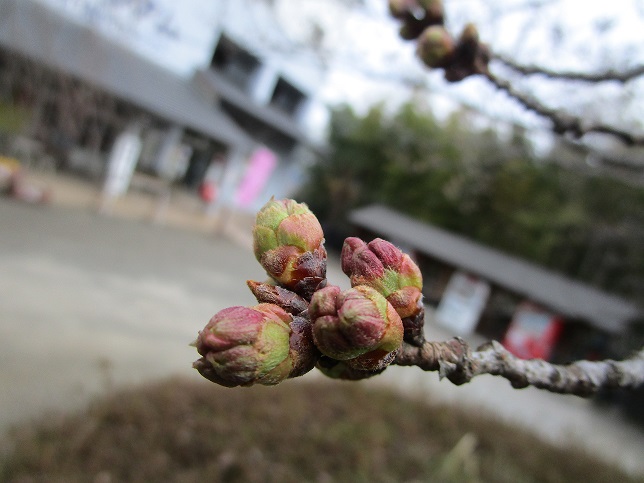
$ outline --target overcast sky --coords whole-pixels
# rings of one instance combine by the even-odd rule
[[[528,127],[545,128],[545,121],[524,111],[481,79],[469,79],[456,85],[444,83],[440,72],[429,73],[421,68],[415,58],[413,45],[398,39],[396,23],[388,16],[386,0],[366,0],[367,9],[348,9],[345,2],[330,0],[168,0],[40,0],[84,23],[88,23],[168,68],[185,75],[208,64],[220,25],[224,22],[257,49],[271,53],[275,62],[305,83],[320,83],[319,100],[326,104],[351,103],[360,109],[384,99],[406,99],[410,92],[396,83],[399,76],[422,80],[434,94],[428,100],[440,117],[461,102],[486,111],[492,119],[518,120]],[[565,0],[445,0],[449,28],[457,33],[468,20],[476,22],[483,40],[493,45],[494,49],[516,57],[527,63],[535,63],[554,68],[588,71],[644,64],[644,2],[640,0],[587,1]],[[585,112],[599,99],[621,109],[602,113],[610,122],[641,123],[644,109],[644,83],[641,78],[625,87],[610,83],[589,90],[547,82],[539,78],[517,84],[549,101],[552,105]],[[327,63],[322,71],[316,57],[281,52],[275,46],[310,41],[314,25],[319,25],[325,35],[318,41]]]

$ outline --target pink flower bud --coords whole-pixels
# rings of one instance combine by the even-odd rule
[[[351,237],[346,239],[343,248],[341,257],[342,269],[350,278],[352,286],[366,285],[376,290],[386,298],[401,318],[405,329],[405,341],[420,346],[424,341],[423,331],[424,323],[424,308],[422,302],[422,275],[418,267],[409,256],[389,242],[380,238],[375,239],[368,244],[358,238]]]
[[[199,334],[194,346],[202,357],[192,365],[204,376],[214,382],[227,387],[248,386],[255,384],[274,385],[290,377],[295,377],[306,373],[314,366],[319,354],[313,343],[310,324],[305,318],[292,316],[276,305],[263,303],[251,308],[237,306],[225,309],[213,316],[204,329]]]
[[[416,314],[419,310],[422,286],[422,275],[418,267],[409,256],[389,242],[379,238],[375,239],[368,244],[358,238],[352,237],[345,240],[341,257],[342,268],[345,274],[350,278],[352,286],[366,285],[375,289],[391,303],[402,319]]]
[[[352,368],[365,371],[374,371],[386,367],[393,359],[402,342],[403,334],[402,321],[394,309],[380,293],[370,287],[360,286],[341,292],[339,288],[331,286],[318,290],[313,296],[308,310],[313,327],[313,335],[316,346],[325,356],[344,362]]]
[[[322,229],[318,220],[306,205],[289,199],[283,200],[271,199],[258,213],[253,231],[255,256],[271,278],[283,286],[294,291],[308,299],[317,287],[325,282],[326,275],[326,252],[323,246],[324,239]]]

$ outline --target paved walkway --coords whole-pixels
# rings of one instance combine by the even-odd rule
[[[40,177],[36,180],[54,186],[58,206],[36,207],[0,198],[0,424],[0,429],[50,410],[77,408],[114,385],[135,384],[154,378],[178,374],[199,377],[189,368],[196,355],[188,344],[213,313],[228,305],[252,305],[253,299],[245,287],[245,279],[263,279],[263,272],[250,252],[248,235],[242,229],[247,220],[232,220],[226,237],[214,237],[209,222],[189,204],[174,203],[168,213],[191,212],[199,223],[189,226],[172,223],[169,215],[164,226],[153,223],[136,194],[126,199],[113,218],[95,214],[96,188],[73,179]],[[632,472],[644,474],[644,432],[626,424],[616,412],[603,410],[585,399],[546,393],[535,389],[513,390],[505,380],[486,375],[461,388],[438,380],[437,375],[412,368],[393,368],[363,384],[393,387],[427,400],[464,405],[528,427],[544,438],[561,445],[578,444]],[[346,285],[336,259],[330,259],[329,280]],[[428,336],[439,341],[450,336],[430,323]],[[324,377],[313,372],[305,378]]]

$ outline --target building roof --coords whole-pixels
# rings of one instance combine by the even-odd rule
[[[567,317],[584,320],[601,329],[610,332],[617,332],[623,330],[628,322],[640,314],[638,307],[622,299],[522,260],[484,246],[430,225],[413,219],[386,207],[377,204],[350,212],[350,221],[356,225],[400,243],[405,244],[420,252],[488,280],[506,289],[531,299]]]
[[[270,106],[257,103],[246,93],[223,76],[212,69],[206,69],[195,72],[195,77],[198,82],[207,84],[212,88],[216,95],[265,124],[269,126],[290,138],[307,145],[311,143],[307,136],[302,131],[298,122],[290,116],[275,109]]]
[[[254,146],[254,141],[214,104],[205,102],[191,82],[115,43],[91,29],[66,18],[47,7],[29,0],[1,0],[0,5],[0,44],[8,50],[18,53],[50,67],[76,77],[158,116],[201,133],[226,144],[239,147]]]

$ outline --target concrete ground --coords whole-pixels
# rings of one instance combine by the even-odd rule
[[[127,196],[110,217],[96,214],[96,187],[82,181],[40,173],[32,178],[54,188],[54,206],[31,206],[0,197],[0,397],[0,430],[48,411],[68,410],[81,407],[93,397],[115,387],[178,374],[198,378],[191,365],[197,354],[188,344],[216,311],[228,306],[254,304],[245,280],[265,278],[249,249],[248,219],[234,218],[226,227],[225,236],[213,236],[213,220],[205,217],[197,202],[181,194],[172,198],[161,224],[151,221],[156,201],[137,192]],[[547,440],[563,445],[578,445],[632,472],[644,475],[644,433],[621,419],[620,415],[573,396],[556,395],[533,389],[513,390],[505,380],[485,375],[460,388],[439,380],[436,373],[423,373],[420,369],[392,367],[383,374],[360,384],[391,387],[427,400],[462,405],[525,426]],[[329,278],[332,283],[347,286],[336,259],[330,259]],[[451,336],[428,321],[428,337],[439,341]],[[313,373],[305,376],[308,380],[323,376]]]

